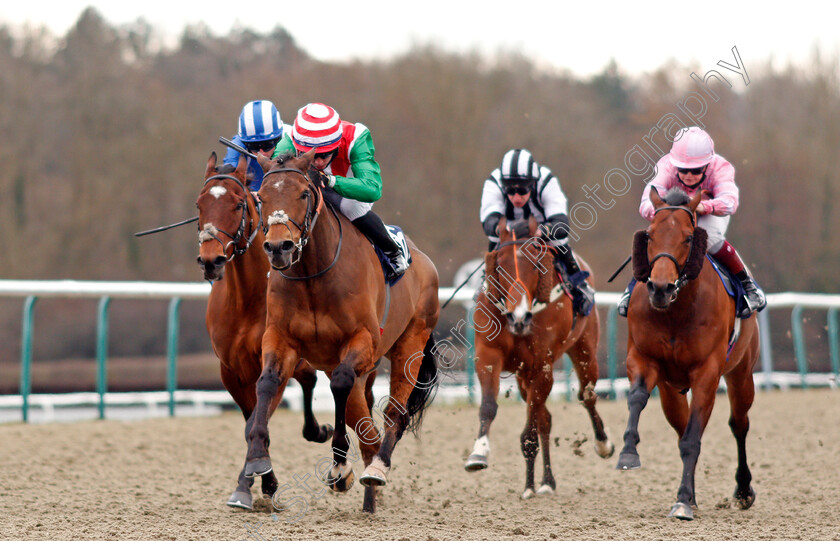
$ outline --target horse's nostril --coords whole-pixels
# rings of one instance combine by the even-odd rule
[[[533,316],[531,312],[528,312],[523,319],[523,324],[525,325],[529,325],[531,321]]]
[[[280,250],[284,252],[288,252],[294,249],[294,244],[295,243],[290,240],[286,240],[282,242],[280,246]]]
[[[226,262],[226,257],[222,255],[220,255],[216,257],[214,261],[214,265],[219,266],[223,266]]]
[[[199,255],[197,258],[197,264],[204,266],[202,265],[204,264],[202,259]]]
[[[273,252],[273,248],[270,242],[266,241],[265,241],[263,245],[264,251],[268,253],[272,253]]]

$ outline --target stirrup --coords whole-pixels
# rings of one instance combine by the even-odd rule
[[[627,289],[622,295],[619,302],[617,306],[617,312],[619,316],[626,317],[628,313],[631,294]]]

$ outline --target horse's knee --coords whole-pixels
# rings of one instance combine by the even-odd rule
[[[628,406],[632,407],[635,406],[642,410],[646,405],[650,395],[643,381],[641,381],[632,386],[628,394],[627,401],[628,399]]]
[[[745,416],[741,419],[732,416],[729,420],[729,425],[732,432],[736,437],[743,437],[749,430],[749,420]]]
[[[684,460],[687,458],[695,457],[699,456],[701,444],[700,438],[687,431],[685,435],[679,440],[678,448],[679,448],[681,458]]]
[[[330,388],[334,396],[348,395],[351,390],[355,381],[355,374],[352,368],[345,364],[340,364],[331,374]]]
[[[256,388],[258,397],[266,397],[270,398],[275,395],[279,387],[279,377],[276,371],[272,370],[266,370],[258,377]]]
[[[497,413],[498,405],[494,398],[487,395],[484,395],[482,399],[479,412],[482,419],[493,420]]]
[[[521,435],[521,448],[524,457],[530,459],[536,457],[539,448],[539,444],[536,430],[531,427],[526,427],[526,428]]]

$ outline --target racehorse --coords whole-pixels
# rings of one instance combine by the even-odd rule
[[[365,469],[360,481],[365,487],[363,511],[375,511],[375,488],[385,486],[394,447],[406,429],[417,429],[438,382],[432,331],[439,317],[438,274],[430,259],[409,241],[413,263],[399,281],[389,288],[371,243],[341,214],[324,201],[329,191],[308,173],[315,149],[300,157],[282,157],[274,162],[260,161],[266,171],[258,196],[262,199],[267,231],[264,249],[271,267],[267,298],[267,324],[262,344],[263,368],[257,384],[257,405],[249,436],[246,475],[261,475],[273,470],[268,451],[268,413],[273,397],[284,388],[298,359],[303,357],[314,367],[329,373],[335,404],[335,425],[332,467],[318,473],[322,480],[338,493],[349,489],[355,478],[347,457],[350,443],[345,424],[349,424],[358,436]],[[391,362],[389,401],[383,412],[386,421],[381,441],[365,401],[363,385],[384,354]]]
[[[199,213],[199,255],[197,259],[205,279],[213,281],[206,313],[206,324],[214,351],[220,360],[222,382],[246,418],[246,436],[250,429],[256,398],[256,382],[261,370],[261,345],[266,321],[265,300],[269,266],[260,248],[248,249],[253,243],[260,247],[264,240],[260,204],[247,188],[245,159],[241,159],[236,169],[228,165],[216,168],[217,159],[214,151],[207,162],[204,185],[196,203]],[[325,442],[332,434],[332,426],[318,424],[312,412],[313,389],[317,378],[316,371],[302,359],[295,366],[294,376],[303,389],[304,420],[303,435],[308,441]],[[236,489],[226,504],[233,507],[252,508],[251,488],[254,480],[244,475],[244,465]],[[264,497],[271,498],[279,485],[272,471],[261,477]],[[281,396],[271,402],[270,413],[276,408]]]
[[[507,221],[503,218],[499,225],[500,242],[496,250],[485,255],[486,281],[477,298],[475,322],[476,373],[482,389],[482,399],[479,413],[480,427],[473,451],[465,465],[466,471],[478,471],[488,467],[489,431],[496,414],[501,371],[514,372],[521,395],[527,404],[527,421],[521,436],[521,448],[526,464],[526,481],[522,499],[535,496],[534,470],[535,460],[541,446],[543,461],[543,481],[536,494],[552,494],[556,486],[550,464],[550,444],[551,415],[545,405],[553,385],[553,364],[565,353],[569,354],[580,382],[578,396],[589,414],[595,433],[596,453],[603,458],[611,457],[614,451],[595,406],[597,398],[594,388],[598,378],[597,345],[599,337],[599,318],[595,309],[583,318],[572,312],[572,302],[566,294],[552,264],[553,256],[547,244],[536,233],[538,224],[532,217],[529,221],[530,237],[518,239],[506,229]],[[580,267],[589,270],[585,262],[579,258]]]
[[[748,412],[754,400],[753,369],[759,353],[759,330],[755,315],[740,321],[736,319],[735,302],[729,296],[711,264],[704,264],[707,240],[706,230],[696,227],[695,209],[703,197],[700,189],[691,199],[683,191],[671,189],[662,200],[656,189],[652,189],[649,196],[655,207],[655,217],[647,230],[635,233],[633,250],[633,270],[635,278],[647,288],[636,287],[631,298],[628,314],[628,336],[627,373],[631,386],[628,396],[629,418],[617,467],[622,471],[641,467],[637,450],[639,417],[653,388],[659,387],[664,414],[679,436],[679,449],[683,464],[683,473],[677,498],[668,516],[692,521],[695,506],[695,471],[700,451],[701,438],[710,417],[721,377],[725,378],[731,409],[729,424],[737,443],[738,459],[734,500],[741,509],[748,509],[754,501],[755,493],[750,484],[752,477],[747,463],[745,442],[749,426]],[[691,390],[690,406],[685,394]]]

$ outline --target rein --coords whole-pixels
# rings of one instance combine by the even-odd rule
[[[659,253],[650,260],[649,265],[651,269],[656,261],[661,258],[666,258],[673,262],[676,268],[678,274],[678,278],[673,284],[675,289],[672,295],[672,300],[675,299],[681,287],[683,287],[688,280],[685,274],[685,268],[688,263],[692,252],[694,240],[694,236],[692,233],[689,249],[689,255],[684,263],[680,264],[672,254],[665,252]],[[683,206],[664,206],[655,210],[654,215],[664,210],[682,210],[688,213],[691,221],[692,228],[696,230],[696,223],[694,213],[689,209]]]
[[[221,246],[228,262],[232,261],[235,256],[244,254],[251,245],[258,232],[262,227],[263,221],[261,203],[239,179],[231,175],[223,174],[218,174],[207,178],[204,183],[205,188],[210,181],[222,179],[227,179],[232,180],[242,188],[245,194],[244,204],[242,208],[242,214],[239,226],[235,233],[231,234],[226,231],[216,228],[216,231],[220,232],[232,239],[226,244],[214,233],[207,229],[199,231],[199,245],[210,239],[216,240]],[[258,225],[254,227],[253,220],[250,220],[250,214],[248,210],[248,200],[249,194],[259,217]],[[244,247],[239,247],[238,245],[244,234],[247,220],[250,224],[251,230],[251,234],[248,238]],[[232,244],[233,248],[230,257],[227,257],[227,250]]]
[[[309,241],[313,230],[324,205],[324,197],[320,187],[313,183],[307,174],[296,168],[282,167],[265,173],[264,179],[270,175],[282,172],[292,172],[302,175],[308,184],[314,190],[305,192],[307,200],[307,209],[302,223],[295,222],[282,208],[273,212],[266,221],[264,228],[264,232],[267,236],[270,226],[278,224],[285,226],[291,235],[291,229],[287,223],[290,222],[297,227],[300,233],[298,240],[294,245],[295,254],[289,267],[300,261],[303,249]],[[334,267],[338,260],[341,250],[343,238],[343,226],[333,206],[327,205],[338,223],[339,229],[339,238],[335,254],[331,263],[325,268],[313,274],[306,276],[290,276],[285,274],[279,269],[274,268],[280,275],[289,280],[300,281],[320,277]],[[310,193],[317,193],[317,204],[313,212],[313,204]]]

